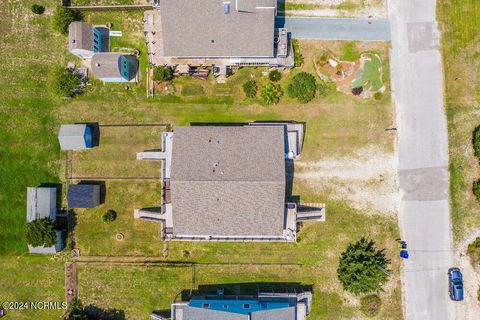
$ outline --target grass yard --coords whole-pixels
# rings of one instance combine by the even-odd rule
[[[162,123],[187,126],[192,122],[245,122],[257,120],[295,120],[307,123],[302,161],[315,161],[324,157],[344,156],[372,144],[386,152],[393,152],[394,138],[384,131],[395,122],[388,92],[382,101],[367,101],[338,93],[323,97],[317,96],[310,104],[302,105],[285,95],[279,104],[267,107],[244,97],[241,87],[247,79],[256,79],[259,86],[268,83],[264,68],[243,68],[223,84],[186,78],[175,80],[179,87],[202,86],[204,96],[191,89],[197,96],[165,96],[146,99],[144,81],[127,89],[121,84],[104,85],[94,80],[84,94],[73,99],[62,99],[51,96],[45,88],[48,71],[55,64],[78,60],[67,52],[67,38],[51,32],[48,26],[54,3],[44,0],[37,1],[48,9],[44,15],[36,16],[29,11],[31,3],[23,0],[9,0],[0,9],[1,44],[0,49],[0,118],[2,143],[0,147],[0,224],[2,228],[0,235],[0,265],[5,274],[0,281],[0,300],[64,300],[64,265],[66,253],[51,257],[26,256],[26,244],[24,239],[26,187],[48,182],[63,182],[65,154],[59,150],[56,134],[60,123],[95,122],[102,124]],[[169,244],[169,261],[209,263],[243,263],[235,266],[197,266],[194,285],[240,282],[296,282],[314,286],[314,308],[311,319],[338,319],[359,317],[358,299],[343,292],[335,274],[340,252],[350,243],[365,235],[374,239],[392,260],[392,278],[385,288],[381,318],[401,319],[399,264],[394,239],[399,235],[395,218],[352,209],[348,202],[332,201],[296,180],[293,193],[301,195],[304,202],[327,202],[327,223],[304,224],[297,244],[231,243],[195,243],[177,242]],[[160,227],[157,223],[133,220],[133,209],[158,205],[160,201],[160,185],[156,180],[106,181],[105,203],[95,209],[75,210],[76,224],[74,239],[83,256],[163,256],[163,244],[160,240]],[[165,309],[180,290],[190,289],[191,269],[86,264],[79,267],[80,295],[85,304],[108,310],[116,308],[123,311],[128,319],[144,318],[156,308]],[[109,127],[101,129],[100,147],[74,154],[74,175],[117,176],[156,175],[160,169],[157,163],[135,162],[135,152],[157,147],[159,130],[150,127],[126,128]],[[137,48],[140,52],[140,70],[144,73],[146,62],[141,12],[98,12],[85,14],[85,20],[98,24],[113,23],[113,30],[124,31],[124,37],[112,40],[112,47]],[[344,44],[339,42],[300,41],[300,46],[305,59],[303,70],[313,73],[313,54],[319,47],[327,47],[340,55]],[[377,50],[382,55],[384,70],[388,70],[387,46],[383,44],[356,43],[358,51]],[[61,310],[52,312],[19,312],[14,319],[50,319],[62,316]],[[118,212],[117,220],[109,224],[102,223],[101,216],[109,208]],[[298,267],[248,266],[253,261],[260,263],[300,263]],[[283,71],[280,84],[285,92],[291,75],[302,70]],[[125,234],[122,242],[114,239],[116,233]],[[384,81],[388,85],[388,72]]]
[[[440,0],[438,8],[438,14],[443,35],[442,42],[442,52],[444,61],[447,115],[448,119],[450,163],[450,182],[452,217],[452,222],[455,240],[459,241],[468,236],[469,232],[480,227],[480,205],[471,191],[473,182],[480,178],[479,161],[474,155],[471,142],[473,130],[480,124],[480,118],[478,114],[478,108],[480,101],[480,79],[477,72],[480,67],[480,38],[477,27],[480,23],[480,2],[475,0]]]

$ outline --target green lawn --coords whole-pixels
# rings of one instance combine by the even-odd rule
[[[280,104],[266,107],[244,98],[241,86],[247,79],[255,78],[260,86],[268,83],[268,78],[261,75],[265,68],[243,68],[223,84],[186,78],[175,81],[178,86],[189,85],[202,86],[205,96],[165,96],[146,98],[144,81],[127,89],[121,84],[104,85],[94,80],[85,94],[73,99],[53,98],[46,89],[46,78],[51,65],[78,60],[66,51],[67,38],[51,32],[48,25],[53,2],[37,1],[47,6],[47,14],[35,17],[30,11],[31,2],[10,0],[1,7],[0,64],[0,138],[0,191],[0,265],[5,273],[1,281],[0,300],[55,300],[64,298],[63,257],[36,257],[27,255],[24,237],[26,187],[48,182],[63,182],[65,154],[59,150],[56,135],[60,123],[97,122],[104,124],[169,123],[173,125],[188,125],[192,122],[245,122],[257,120],[295,120],[307,123],[302,161],[315,161],[324,156],[343,156],[373,143],[386,152],[393,152],[393,138],[383,130],[393,122],[393,110],[387,98],[380,101],[367,101],[338,93],[325,97],[316,97],[310,104],[302,105],[285,95]],[[314,285],[314,307],[312,319],[335,319],[357,317],[359,313],[357,305],[341,289],[335,275],[339,254],[348,244],[366,235],[377,241],[379,247],[386,247],[388,256],[392,259],[393,277],[382,294],[384,305],[382,316],[400,319],[401,313],[397,255],[393,240],[399,235],[395,219],[351,209],[347,203],[331,201],[296,181],[293,194],[300,194],[304,202],[328,202],[327,222],[303,225],[298,244],[230,243],[196,243],[176,242],[169,245],[169,261],[251,263],[301,263],[300,270],[265,266],[261,268],[235,265],[228,267],[198,267],[194,285],[239,282],[297,282]],[[75,242],[82,255],[163,256],[158,223],[133,220],[133,208],[157,205],[161,199],[158,181],[129,181],[106,181],[107,191],[104,204],[92,210],[76,210]],[[143,267],[84,265],[79,270],[80,296],[85,303],[108,309],[118,308],[131,316],[135,310],[142,319],[155,308],[166,308],[178,290],[188,289],[191,271],[172,267],[168,270]],[[154,163],[137,163],[134,158],[135,152],[155,146],[159,130],[148,127],[140,129],[102,128],[100,148],[74,154],[74,173],[80,175],[152,175],[158,173],[159,165]],[[123,31],[124,37],[112,41],[113,46],[139,49],[142,74],[146,67],[145,51],[142,35],[141,12],[105,13],[86,14],[86,20],[97,24],[112,23],[113,29]],[[304,70],[314,73],[312,56],[318,46],[331,46],[328,42],[301,42],[305,60]],[[26,310],[11,318],[20,319],[48,319],[60,317],[63,311],[32,313]],[[109,225],[101,222],[101,215],[110,208],[118,213],[118,219]],[[301,70],[284,71],[280,85],[286,90],[291,75]],[[122,242],[113,238],[119,232],[126,236]]]
[[[355,79],[351,85],[353,88],[358,87],[362,87],[366,90],[370,90],[377,91],[383,87],[382,76],[382,63],[380,58],[377,54],[371,53],[367,53],[365,54],[370,60],[365,61],[364,67],[358,70],[355,76]]]
[[[453,229],[456,241],[463,239],[469,232],[480,227],[480,205],[471,191],[473,182],[480,178],[479,163],[473,153],[471,142],[473,129],[480,124],[480,120],[478,116],[478,105],[480,101],[480,79],[476,75],[480,65],[480,40],[478,30],[480,23],[480,2],[475,0],[440,0],[438,8],[438,14],[443,35],[442,42],[442,51],[444,62],[446,98],[446,105],[448,121],[450,165],[450,182],[452,217]]]

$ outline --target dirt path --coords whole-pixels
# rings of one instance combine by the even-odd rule
[[[396,158],[394,154],[388,154],[375,147],[367,147],[359,150],[345,158],[331,158],[327,157],[317,162],[307,162],[297,161],[296,166],[295,178],[302,180],[309,186],[319,193],[327,194],[331,198],[337,200],[347,200],[354,208],[381,213],[394,215],[397,211],[397,202],[399,198]]]

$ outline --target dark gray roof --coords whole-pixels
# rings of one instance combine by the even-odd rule
[[[93,51],[93,27],[89,24],[84,22],[78,21],[74,21],[69,26],[69,50],[78,49]]]
[[[179,127],[174,130],[172,160],[171,187],[174,233],[178,235],[255,236],[283,236],[283,228],[285,193],[284,127],[249,127],[195,126],[193,127]]]
[[[273,57],[274,51],[274,30],[275,0],[204,0],[200,1],[184,0],[160,0],[160,9],[165,56],[180,57]],[[224,14],[224,6],[225,2],[230,2],[230,10],[228,14]]]
[[[214,310],[198,308],[196,307],[185,306],[183,309],[183,315],[182,320],[249,320],[249,316],[244,314],[226,312]]]
[[[257,311],[252,313],[251,316],[251,320],[296,320],[296,312],[295,307],[290,307],[286,308],[283,308],[267,310]]]
[[[75,185],[70,185],[68,188],[68,192],[67,196],[68,204],[70,208],[92,208],[98,205],[100,201],[100,186],[91,184],[79,184]]]

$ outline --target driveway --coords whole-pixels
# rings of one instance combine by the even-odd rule
[[[285,26],[291,34],[293,38],[302,39],[340,40],[359,40],[382,41],[386,41],[390,40],[390,26],[388,20],[359,19],[333,18],[313,18],[285,17],[277,17],[275,23],[277,27]]]
[[[403,237],[408,243],[410,258],[404,262],[402,274],[404,293],[405,318],[418,320],[437,319],[447,320],[455,318],[454,304],[448,297],[447,271],[453,264],[449,201],[448,144],[447,126],[443,100],[443,77],[441,56],[439,50],[439,34],[436,22],[436,0],[388,0],[388,8],[390,20],[392,47],[390,59],[393,97],[396,105],[398,132],[398,161],[401,198],[399,205],[399,220]]]

